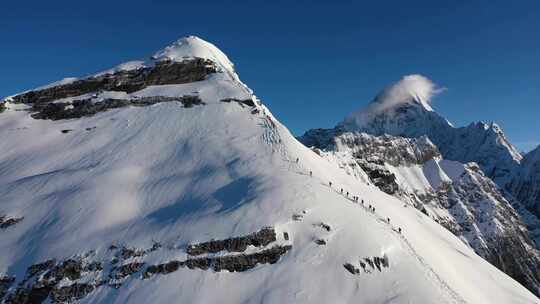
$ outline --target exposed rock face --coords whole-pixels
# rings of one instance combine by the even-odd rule
[[[102,264],[97,262],[88,262],[82,258],[73,258],[57,263],[52,259],[47,261],[29,266],[26,272],[26,277],[18,285],[15,291],[7,296],[5,303],[41,303],[45,301],[50,297],[54,303],[63,303],[75,300],[80,299],[95,289],[94,285],[82,283],[76,283],[69,285],[59,286],[60,283],[66,281],[70,282],[80,280],[83,273],[96,273],[103,269]],[[13,277],[11,284],[15,282]]]
[[[342,266],[353,275],[358,275],[362,272],[360,272],[361,269],[363,273],[367,274],[371,273],[376,270],[380,272],[385,268],[389,268],[389,262],[387,256],[380,257],[376,256],[372,258],[368,257],[359,260],[358,263],[359,267],[357,267],[351,263],[346,263]]]
[[[0,301],[6,300],[2,303],[18,304],[25,303],[42,303],[49,300],[55,303],[68,303],[82,299],[97,288],[104,287],[120,288],[125,281],[142,271],[141,279],[147,279],[157,274],[167,274],[177,271],[181,268],[219,271],[240,272],[250,270],[260,264],[274,264],[293,247],[289,245],[277,245],[264,249],[258,249],[276,241],[275,230],[271,227],[265,227],[259,231],[243,236],[191,245],[188,248],[190,256],[197,255],[182,261],[174,260],[156,265],[151,265],[145,268],[146,263],[144,259],[151,253],[162,249],[161,244],[156,242],[149,249],[142,249],[123,246],[111,245],[106,252],[111,257],[110,262],[104,262],[96,258],[95,252],[91,251],[82,256],[78,256],[59,261],[52,259],[31,265],[27,268],[25,278],[17,283],[16,277],[5,275],[0,276]],[[250,253],[202,256],[202,254],[213,254],[221,251],[234,252],[244,252],[250,245],[256,247],[259,251]],[[11,288],[16,284],[16,288]]]
[[[134,70],[120,71],[110,74],[96,76],[66,84],[39,90],[32,91],[11,97],[11,101],[17,103],[34,104],[47,103],[63,98],[80,96],[89,93],[104,91],[122,91],[128,93],[138,91],[152,85],[181,84],[204,80],[209,75],[218,71],[214,62],[207,59],[197,58],[192,60],[186,60],[182,62],[168,61],[157,61],[153,67],[146,67]]]
[[[0,229],[6,229],[10,227],[15,225],[20,222],[24,219],[24,217],[16,218],[12,217],[8,217],[4,215],[0,215]]]
[[[14,276],[0,276],[0,301],[5,296],[9,288],[12,286],[16,279]]]
[[[140,271],[144,265],[144,263],[137,262],[134,262],[126,264],[116,267],[114,267],[111,271],[111,273],[110,277],[116,280],[120,280],[124,278]]]
[[[148,278],[155,274],[168,274],[176,271],[181,267],[185,266],[185,263],[180,261],[172,261],[165,263],[156,265],[152,265],[148,267],[143,275],[143,278]]]
[[[76,283],[74,284],[54,289],[51,294],[51,298],[53,302],[58,303],[72,302],[73,301],[82,299],[96,288],[94,285],[81,283]]]
[[[540,285],[540,254],[532,241],[524,224],[512,206],[517,203],[507,199],[496,184],[483,173],[479,166],[474,163],[465,164],[444,160],[437,147],[425,136],[418,138],[406,138],[387,135],[377,136],[355,132],[346,132],[342,127],[329,130],[318,129],[306,132],[300,139],[306,144],[320,149],[320,155],[336,162],[341,167],[360,179],[365,178],[383,191],[397,197],[431,217],[459,237],[485,259],[520,282],[534,292],[538,292]]]
[[[143,278],[149,278],[155,274],[168,274],[174,272],[183,267],[186,267],[190,269],[197,269],[206,270],[211,269],[217,272],[226,270],[230,272],[241,272],[249,270],[260,264],[273,264],[277,263],[282,255],[283,255],[293,247],[289,245],[277,246],[251,254],[238,254],[215,257],[191,258],[184,261],[172,261],[162,264],[149,266],[143,275]]]
[[[314,242],[318,245],[323,246],[321,245],[325,245],[327,244],[325,240],[321,239],[316,239]]]
[[[91,99],[75,100],[70,103],[59,102],[55,103],[42,103],[34,104],[31,111],[36,112],[31,116],[36,119],[48,119],[53,120],[70,119],[91,116],[99,112],[103,112],[112,109],[130,106],[147,106],[158,103],[167,102],[178,102],[187,108],[197,105],[204,104],[198,96],[188,96],[178,97],[165,97],[161,96],[149,97],[145,97],[134,99],[105,99],[101,101],[95,101]]]
[[[257,232],[244,236],[221,240],[214,240],[207,242],[196,244],[192,244],[187,247],[187,253],[190,255],[200,255],[208,253],[216,253],[221,251],[236,252],[242,252],[246,250],[248,246],[262,247],[276,241],[276,235],[273,228],[266,227]]]
[[[232,102],[236,102],[241,105],[246,105],[250,107],[254,107],[255,105],[255,101],[254,103],[253,99],[244,99],[242,100],[234,98],[226,98],[228,99],[223,99],[219,101],[228,103]]]
[[[280,258],[283,255],[293,247],[289,245],[283,246],[275,246],[269,249],[263,250],[263,251],[251,254],[245,254],[226,256],[214,258],[211,262],[215,271],[227,270],[230,272],[242,272],[254,268],[258,264],[275,264]]]
[[[0,113],[4,112],[6,110],[6,106],[4,102],[0,102]]]
[[[358,158],[357,163],[360,167],[366,173],[373,184],[386,193],[392,195],[397,193],[399,189],[399,186],[396,181],[396,176],[391,172],[381,163],[376,162],[372,163],[359,159]]]
[[[28,279],[47,270],[50,269],[55,266],[55,260],[51,259],[44,262],[32,265],[28,268],[26,274]]]

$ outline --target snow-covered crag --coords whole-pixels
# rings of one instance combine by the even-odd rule
[[[0,297],[4,303],[80,302],[85,303],[388,303],[535,303],[539,298],[473,252],[462,241],[415,208],[406,208],[399,200],[358,179],[299,143],[241,81],[227,57],[215,46],[197,37],[186,37],[157,53],[148,60],[130,62],[88,77],[66,79],[50,85],[6,98],[0,118],[0,240]],[[351,195],[370,203],[376,211],[352,199]],[[350,191],[350,195],[341,194],[340,187]]]
[[[417,138],[407,138],[388,135],[377,136],[359,132],[349,132],[338,126],[337,128],[328,130],[320,129],[310,130],[300,138],[307,146],[314,147],[320,155],[336,163],[350,174],[375,185],[384,192],[395,196],[425,213],[460,238],[480,255],[534,291],[540,287],[540,254],[529,237],[527,229],[516,212],[502,194],[499,189],[482,171],[475,162],[464,164],[443,159],[436,146],[425,136]]]
[[[487,124],[482,122],[473,123],[468,126],[456,128],[432,109],[428,101],[437,91],[436,87],[425,77],[418,75],[406,76],[398,82],[384,89],[367,107],[349,115],[342,124],[347,130],[361,131],[375,135],[387,134],[413,138],[427,135],[438,147],[445,159],[458,161],[463,163],[474,162],[478,163],[487,176],[491,178],[501,187],[505,187],[510,180],[513,173],[519,165],[522,157],[518,151],[511,145],[498,125],[494,123]]]

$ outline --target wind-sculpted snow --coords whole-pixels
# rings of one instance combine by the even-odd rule
[[[0,286],[6,297],[20,296],[23,301],[31,294],[46,302],[76,301],[82,303],[387,303],[532,303],[538,299],[517,282],[481,258],[456,237],[416,209],[404,207],[402,202],[361,181],[299,143],[238,78],[221,55],[197,38],[181,40],[194,46],[171,48],[159,53],[175,62],[184,54],[212,60],[219,69],[203,80],[189,83],[149,86],[133,92],[115,91],[92,92],[50,101],[68,103],[97,94],[97,103],[106,99],[132,100],[136,98],[198,96],[206,105],[186,108],[174,102],[162,102],[142,107],[130,106],[112,109],[79,118],[48,120],[32,118],[29,105],[11,102],[0,116],[0,140],[6,145],[0,145],[0,213],[25,219],[0,232]],[[241,252],[217,251],[194,256],[187,254],[187,246],[253,235],[263,227],[273,227],[276,241],[252,242]],[[388,257],[389,266],[365,275],[351,275],[342,265],[374,257]],[[69,262],[69,271],[57,271],[68,260],[81,261],[81,267]],[[37,273],[26,281],[27,269],[32,266]],[[95,262],[96,267],[85,268]]]

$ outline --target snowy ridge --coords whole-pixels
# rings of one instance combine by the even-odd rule
[[[540,218],[540,146],[534,150],[526,154],[519,169],[513,178],[509,188],[510,190],[524,206],[538,218]],[[539,231],[536,235],[540,245],[540,225],[534,227]]]
[[[163,49],[155,53],[151,58],[156,61],[161,61],[165,60],[178,61],[180,62],[189,59],[198,58],[202,58],[211,60],[218,64],[231,75],[235,73],[233,64],[224,53],[212,44],[195,36],[189,36],[180,39]]]
[[[470,124],[469,126],[456,128],[432,109],[427,102],[421,102],[428,99],[439,91],[433,83],[423,76],[415,75],[412,80],[408,80],[409,76],[404,77],[400,82],[384,90],[367,106],[347,116],[340,126],[350,131],[359,131],[377,135],[387,134],[414,138],[426,135],[438,146],[444,158],[464,163],[477,162],[485,173],[503,188],[508,184],[510,177],[519,166],[522,156],[508,140],[499,126],[494,123],[487,124],[482,122]],[[382,110],[379,96],[384,96]]]
[[[0,211],[8,217],[23,219],[0,232],[0,275],[14,281],[1,290],[10,298],[28,292],[50,301],[51,297],[86,303],[263,303],[534,303],[538,299],[517,282],[482,259],[456,237],[414,208],[404,207],[401,201],[349,175],[335,164],[302,145],[245,86],[225,72],[208,74],[204,79],[180,84],[154,85],[117,97],[128,98],[197,96],[200,102],[188,105],[172,100],[145,105],[111,108],[74,119],[34,119],[27,111],[30,104],[12,104],[0,116],[0,139],[11,144],[0,146]],[[194,257],[188,253],[189,245],[250,235],[264,227],[272,227],[276,237],[268,245],[251,247],[234,254],[222,252]],[[69,264],[67,259],[82,260],[81,277],[69,273],[64,278],[59,270]],[[216,268],[217,258],[241,262],[237,272]],[[379,261],[383,257],[387,267],[366,266],[367,261]],[[353,274],[343,266],[348,263],[364,269]],[[276,247],[277,254],[264,251]],[[55,259],[49,266],[39,263]]]
[[[241,82],[235,72],[233,63],[227,57],[224,53],[212,44],[196,36],[188,36],[179,39],[163,49],[158,51],[147,60],[138,60],[126,62],[118,65],[110,69],[89,75],[82,78],[70,77],[30,90],[18,93],[3,99],[8,102],[14,96],[19,95],[33,91],[37,91],[63,85],[70,84],[78,80],[98,77],[107,75],[111,75],[116,73],[136,70],[144,68],[153,67],[158,62],[166,61],[181,62],[198,58],[207,59],[218,65],[221,71],[227,74],[231,80]],[[246,91],[250,90],[244,85]],[[248,92],[250,96],[252,92]]]
[[[504,271],[517,278],[532,290],[537,290],[540,270],[540,254],[526,231],[525,225],[511,206],[515,203],[506,199],[499,188],[486,176],[475,163],[464,164],[443,159],[437,148],[427,137],[413,138],[396,137],[388,135],[376,136],[363,133],[345,132],[338,127],[337,129],[308,131],[301,139],[306,145],[315,147],[318,154],[335,163],[346,172],[362,181],[376,186],[383,191],[422,211],[460,238],[480,255]]]

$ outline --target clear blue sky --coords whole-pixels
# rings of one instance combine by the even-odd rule
[[[124,61],[143,58],[182,36],[193,34],[212,42],[224,51],[235,64],[240,76],[288,127],[297,135],[312,127],[332,127],[348,113],[369,102],[381,88],[406,74],[420,73],[448,89],[434,100],[434,108],[458,126],[479,120],[499,122],[514,145],[526,150],[540,143],[540,1],[449,1],[445,4],[440,1],[346,1],[336,4],[331,1],[267,1],[224,1],[220,3],[208,1],[101,1],[19,1],[3,1],[0,5],[0,97],[70,76],[80,76],[105,69]]]

